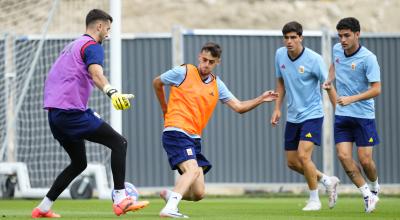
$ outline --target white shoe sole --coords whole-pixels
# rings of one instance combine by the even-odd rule
[[[187,216],[182,214],[178,215],[173,214],[169,213],[161,213],[158,215],[162,218],[190,218]]]
[[[189,217],[178,212],[179,211],[167,210],[163,209],[159,214],[160,217],[165,218],[189,218]]]

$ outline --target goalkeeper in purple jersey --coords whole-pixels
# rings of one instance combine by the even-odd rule
[[[58,197],[68,186],[87,166],[87,161],[84,140],[102,144],[111,149],[111,167],[113,176],[115,195],[113,207],[114,213],[118,216],[127,212],[140,209],[148,205],[147,201],[138,202],[127,196],[124,189],[127,143],[126,139],[100,118],[88,107],[88,100],[94,85],[110,97],[114,107],[118,110],[124,110],[130,107],[129,99],[133,98],[133,94],[122,94],[110,85],[107,79],[103,74],[104,50],[101,43],[108,36],[113,18],[110,15],[100,9],[93,9],[86,15],[86,33],[65,47],[51,69],[45,82],[44,95],[44,107],[48,112],[48,121],[53,135],[68,154],[71,162],[58,176],[42,201],[32,212],[32,218],[52,218],[61,216],[51,211],[51,206]]]

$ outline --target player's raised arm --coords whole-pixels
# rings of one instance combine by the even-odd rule
[[[259,105],[265,102],[269,102],[273,101],[277,99],[279,95],[275,92],[271,90],[268,90],[256,98],[250,100],[242,101],[241,101],[236,98],[235,97],[224,103],[226,104],[232,109],[236,112],[242,114],[247,112],[255,108]]]

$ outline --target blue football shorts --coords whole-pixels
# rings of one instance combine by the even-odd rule
[[[55,139],[57,139],[61,144],[65,141],[71,142],[83,140],[83,137],[89,135],[95,131],[104,121],[100,118],[90,109],[84,111],[80,110],[66,110],[60,109],[52,108],[48,110],[48,119],[51,131]]]
[[[322,129],[323,117],[320,118],[310,119],[300,123],[296,123],[288,122],[286,123],[285,134],[285,151],[297,151],[300,140],[313,142],[316,145],[321,146],[321,133]]]
[[[202,167],[205,174],[211,169],[212,165],[201,152],[201,138],[192,138],[181,132],[177,131],[164,131],[162,136],[162,140],[163,146],[167,154],[169,163],[172,170],[178,170],[182,175],[182,171],[178,167],[179,164],[183,162],[188,160],[193,159],[197,161],[199,167]]]
[[[379,137],[377,133],[375,119],[369,119],[359,118],[344,116],[335,115],[334,133],[335,139],[335,144],[343,142],[355,142],[357,146],[361,147],[364,146],[371,146],[378,145],[380,142]]]

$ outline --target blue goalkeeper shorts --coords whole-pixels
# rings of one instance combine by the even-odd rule
[[[90,108],[85,111],[77,110],[66,110],[60,109],[52,108],[48,110],[48,119],[51,131],[55,139],[57,139],[61,144],[65,141],[71,142],[72,141],[79,141],[83,140],[85,136],[92,134],[104,121],[96,115]]]
[[[172,170],[178,170],[182,175],[182,171],[178,167],[179,164],[183,162],[188,160],[193,159],[197,161],[199,167],[202,167],[205,174],[211,169],[212,165],[201,152],[201,138],[192,138],[181,132],[177,131],[164,131],[162,136],[162,140],[163,146],[167,154],[169,163]]]

